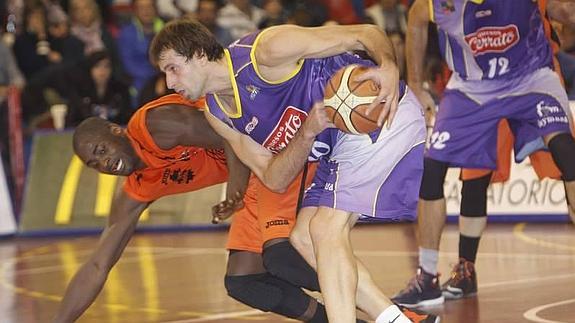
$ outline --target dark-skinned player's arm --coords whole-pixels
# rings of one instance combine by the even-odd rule
[[[255,56],[259,71],[266,79],[274,81],[284,78],[295,70],[299,61],[306,58],[324,58],[352,51],[365,51],[380,67],[370,69],[357,80],[371,79],[381,88],[378,96],[370,106],[370,110],[381,102],[385,103],[377,122],[381,126],[386,119],[389,127],[397,111],[399,91],[399,70],[397,66],[393,47],[385,32],[374,25],[343,25],[308,28],[291,25],[284,25],[271,28],[262,33],[255,50]]]
[[[302,127],[290,142],[287,147],[277,154],[273,154],[258,143],[248,136],[240,133],[231,128],[223,122],[206,112],[206,118],[212,126],[230,145],[241,161],[250,168],[253,173],[271,190],[275,192],[283,193],[303,168],[313,145],[316,136],[327,127],[331,125],[325,112],[325,108],[321,102],[314,105]]]
[[[432,126],[433,120],[435,113],[435,103],[429,92],[423,88],[423,84],[425,80],[424,69],[424,58],[426,54],[426,49],[428,41],[428,26],[430,19],[429,0],[416,0],[410,9],[408,23],[406,39],[406,56],[408,79],[409,86],[420,102],[424,109],[426,122],[428,126]]]
[[[243,207],[243,198],[246,192],[251,172],[249,168],[238,158],[233,149],[226,140],[224,143],[224,150],[226,157],[226,161],[228,169],[228,180],[226,190],[226,200],[216,205],[212,209],[212,223],[216,224],[228,218],[237,210]]]
[[[228,217],[237,209],[242,207],[242,202],[249,179],[250,171],[235,155],[233,151],[208,123],[202,111],[188,106],[178,105],[166,105],[151,110],[147,113],[146,120],[148,129],[158,147],[167,150],[177,146],[192,146],[209,149],[224,149],[226,156],[226,161],[229,173],[226,195],[226,201],[218,204],[212,210],[213,222],[218,222]]]
[[[107,278],[108,274],[120,257],[127,244],[134,232],[136,225],[141,214],[149,204],[135,200],[130,197],[122,190],[114,199],[107,225],[94,252],[86,263],[82,265],[69,284],[55,318],[53,322],[74,322],[93,302],[101,290]]]

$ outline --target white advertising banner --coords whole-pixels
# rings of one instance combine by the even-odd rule
[[[0,161],[0,235],[7,235],[14,234],[16,230],[15,218],[14,218],[11,200],[7,185],[4,171],[2,163]]]
[[[490,185],[488,192],[488,212],[489,216],[506,215],[566,215],[567,211],[564,187],[562,181],[547,179],[540,181],[530,165],[529,161],[527,158],[522,164],[512,164],[510,178],[507,182],[494,184]],[[461,189],[462,184],[459,178],[459,169],[452,168],[448,172],[444,188],[447,205],[447,213],[450,215],[457,215],[460,213]]]

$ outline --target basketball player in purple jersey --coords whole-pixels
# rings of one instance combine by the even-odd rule
[[[394,297],[394,301],[409,307],[443,304],[445,298],[453,299],[476,294],[477,286],[474,264],[479,238],[485,226],[486,208],[486,191],[491,176],[464,182],[462,208],[460,246],[472,255],[461,259],[448,281],[440,289],[437,270],[439,244],[446,216],[443,186],[447,167],[496,169],[497,124],[501,119],[506,118],[515,136],[515,157],[518,162],[537,150],[548,149],[562,174],[571,208],[575,205],[575,143],[570,133],[570,116],[567,97],[559,77],[552,69],[552,49],[545,33],[542,17],[536,1],[527,0],[507,1],[488,0],[480,1],[439,1],[417,0],[410,11],[407,44],[408,71],[410,86],[425,107],[434,106],[431,97],[423,88],[423,53],[427,43],[427,25],[430,20],[438,25],[440,48],[449,67],[453,73],[442,98],[424,164],[424,173],[420,194],[418,219],[420,244],[419,259],[420,267],[408,286]]]
[[[166,74],[168,87],[192,99],[207,94],[206,115],[215,130],[228,140],[240,158],[271,190],[282,191],[309,159],[320,161],[313,183],[306,193],[291,239],[295,247],[318,272],[320,284],[330,322],[354,322],[356,315],[356,306],[378,322],[411,322],[378,288],[365,268],[354,256],[349,238],[350,230],[361,215],[367,219],[395,221],[414,218],[421,173],[425,128],[421,108],[416,98],[399,81],[390,43],[384,33],[371,25],[307,28],[285,25],[247,35],[224,50],[202,26],[191,21],[182,20],[169,23],[154,39],[150,48],[150,56]],[[381,88],[380,96],[389,106],[399,105],[395,113],[392,108],[386,127],[365,135],[348,135],[334,128],[326,129],[329,125],[325,110],[322,101],[325,84],[336,71],[350,64],[373,66],[364,77],[375,81]],[[379,66],[348,53],[355,50],[365,51]],[[418,321],[437,322],[436,316],[423,316]],[[380,115],[380,123],[387,116],[387,110]]]

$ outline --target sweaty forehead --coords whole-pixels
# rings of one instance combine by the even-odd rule
[[[160,55],[158,61],[158,67],[160,70],[165,72],[165,69],[170,65],[179,65],[185,62],[185,58],[182,56],[178,54],[172,49],[167,49],[169,50],[164,50]]]

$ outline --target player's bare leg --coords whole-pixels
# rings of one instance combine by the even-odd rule
[[[393,304],[381,291],[376,285],[364,265],[352,255],[356,262],[357,270],[357,306],[371,317],[375,318],[385,309]],[[300,211],[295,228],[292,232],[290,239],[294,246],[310,264],[312,267],[317,268],[317,265],[311,237],[309,231],[311,220],[319,209],[314,207],[312,208],[305,208]],[[330,285],[334,281],[330,281],[326,284]],[[323,286],[322,281],[320,277],[320,285]],[[326,294],[323,291],[324,299]],[[342,300],[341,295],[338,300]],[[346,216],[342,214],[337,216]],[[325,225],[322,225],[322,231]],[[332,245],[330,249],[334,248]],[[355,307],[353,311],[355,314]],[[326,305],[331,306],[331,304]]]
[[[459,219],[459,228],[460,234],[470,237],[481,237],[482,234],[487,224],[487,217],[472,217],[460,216]]]
[[[313,244],[319,281],[330,322],[352,322],[356,320],[356,295],[358,280],[358,273],[356,260],[353,254],[349,234],[358,216],[353,216],[347,212],[324,207],[320,207],[315,215],[310,221],[310,233]]]
[[[431,201],[419,199],[418,206],[418,230],[420,245],[420,247],[427,249],[439,250],[439,248],[442,232],[444,228],[446,219],[446,203],[444,198]]]

